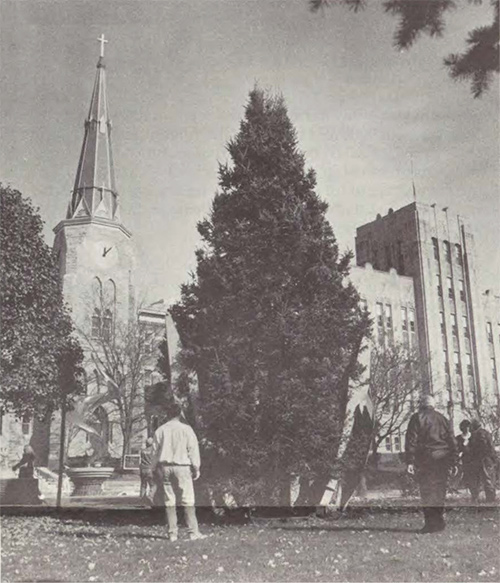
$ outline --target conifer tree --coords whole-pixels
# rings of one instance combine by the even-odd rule
[[[332,229],[324,216],[328,206],[315,194],[315,172],[307,170],[282,97],[272,96],[255,87],[250,96],[238,135],[226,145],[232,162],[219,166],[219,187],[209,217],[197,224],[204,245],[197,252],[197,271],[191,282],[184,285],[180,302],[170,309],[180,335],[183,361],[197,375],[199,388],[198,412],[202,420],[201,432],[215,451],[218,464],[214,472],[245,483],[260,481],[261,503],[271,504],[279,484],[293,475],[317,476],[328,472],[335,460],[345,417],[349,379],[356,375],[355,363],[359,347],[369,328],[367,317],[358,309],[359,296],[347,279],[351,254],[340,255]]]

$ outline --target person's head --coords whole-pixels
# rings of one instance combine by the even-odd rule
[[[168,419],[172,419],[178,417],[180,417],[182,413],[182,409],[181,405],[177,402],[173,401],[168,405],[167,410],[167,417]]]
[[[426,393],[421,395],[419,405],[420,408],[425,408],[434,407],[435,402],[434,401],[434,397],[430,394]]]
[[[24,452],[24,454],[32,455],[35,456],[33,448],[29,445],[25,445],[23,450]]]
[[[463,419],[459,425],[460,430],[463,435],[466,435],[470,430],[471,424],[469,420]]]
[[[153,444],[153,439],[152,437],[148,437],[146,440],[146,446],[149,446]]]

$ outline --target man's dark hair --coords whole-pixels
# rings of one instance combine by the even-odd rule
[[[178,416],[182,413],[182,408],[179,403],[178,403],[174,401],[169,403],[166,409],[166,411],[168,419],[171,419]]]
[[[471,427],[471,424],[469,420],[463,419],[459,425],[459,427],[460,431],[464,432]]]

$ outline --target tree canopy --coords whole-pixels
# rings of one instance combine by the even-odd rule
[[[443,59],[452,79],[470,81],[472,94],[476,98],[481,96],[490,86],[494,75],[499,72],[499,42],[500,38],[499,15],[500,0],[485,0],[484,4],[490,4],[493,8],[493,17],[491,25],[476,28],[469,32],[466,42],[467,47],[462,53],[452,54]],[[394,46],[399,50],[409,49],[423,34],[433,37],[442,36],[446,28],[445,15],[458,7],[454,0],[387,0],[381,3],[385,12],[398,18],[398,23],[394,36]],[[366,0],[309,0],[310,9],[315,12],[336,4],[343,5],[356,12],[362,10],[366,4]],[[461,0],[471,4],[482,5],[484,0]]]
[[[360,344],[369,327],[368,318],[358,308],[359,296],[347,279],[351,254],[340,254],[332,229],[325,217],[327,205],[315,192],[315,172],[305,169],[305,161],[283,99],[256,88],[251,91],[239,132],[227,145],[231,161],[219,167],[219,189],[213,201],[210,215],[197,225],[204,245],[196,251],[197,269],[192,281],[182,286],[181,300],[170,309],[179,333],[185,366],[196,373],[199,386],[198,409],[206,442],[212,445],[226,475],[254,480],[263,479],[271,491],[283,475],[327,473],[336,456],[344,422],[349,379],[356,375],[356,359]]]
[[[73,329],[71,318],[64,305],[56,260],[42,236],[42,219],[29,200],[16,190],[0,184],[0,274],[1,328],[0,372],[2,380],[0,391],[0,400],[4,408],[19,416],[34,415],[41,417],[60,407],[62,390],[70,397],[82,390],[81,378],[83,354],[79,345],[72,335]]]

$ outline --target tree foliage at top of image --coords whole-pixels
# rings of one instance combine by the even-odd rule
[[[500,39],[499,16],[499,0],[484,0],[484,4],[489,3],[493,8],[493,21],[491,25],[476,28],[469,32],[466,42],[467,46],[463,52],[447,56],[443,61],[452,79],[469,81],[474,98],[480,97],[491,85],[494,75],[499,72],[499,43]],[[385,11],[399,19],[394,36],[394,46],[399,50],[409,49],[421,35],[426,34],[432,37],[443,35],[446,26],[445,15],[458,7],[454,0],[387,0],[381,3]],[[309,0],[310,9],[315,12],[336,4],[346,6],[357,13],[367,5],[366,0]],[[462,0],[475,5],[483,4],[483,0]]]
[[[358,307],[359,296],[347,279],[351,254],[341,255],[331,227],[325,217],[327,205],[315,192],[316,180],[314,170],[305,170],[305,163],[283,99],[256,88],[251,91],[239,132],[227,145],[231,162],[219,166],[219,190],[214,199],[209,217],[197,224],[204,245],[197,252],[197,269],[192,281],[182,286],[181,300],[170,309],[180,337],[185,366],[196,372],[199,388],[199,409],[204,437],[215,447],[225,474],[254,480],[263,479],[271,490],[282,476],[297,473],[312,476],[329,470],[335,459],[345,419],[349,380],[356,375],[356,360],[360,345],[369,328],[368,318]]]
[[[24,198],[21,193],[7,186],[0,185],[0,272],[1,330],[0,365],[0,400],[4,409],[19,416],[30,415],[41,417],[60,407],[62,390],[70,396],[79,393],[82,389],[81,379],[83,354],[79,345],[72,335],[73,329],[71,319],[64,305],[56,260],[42,236],[43,221],[28,199]]]

